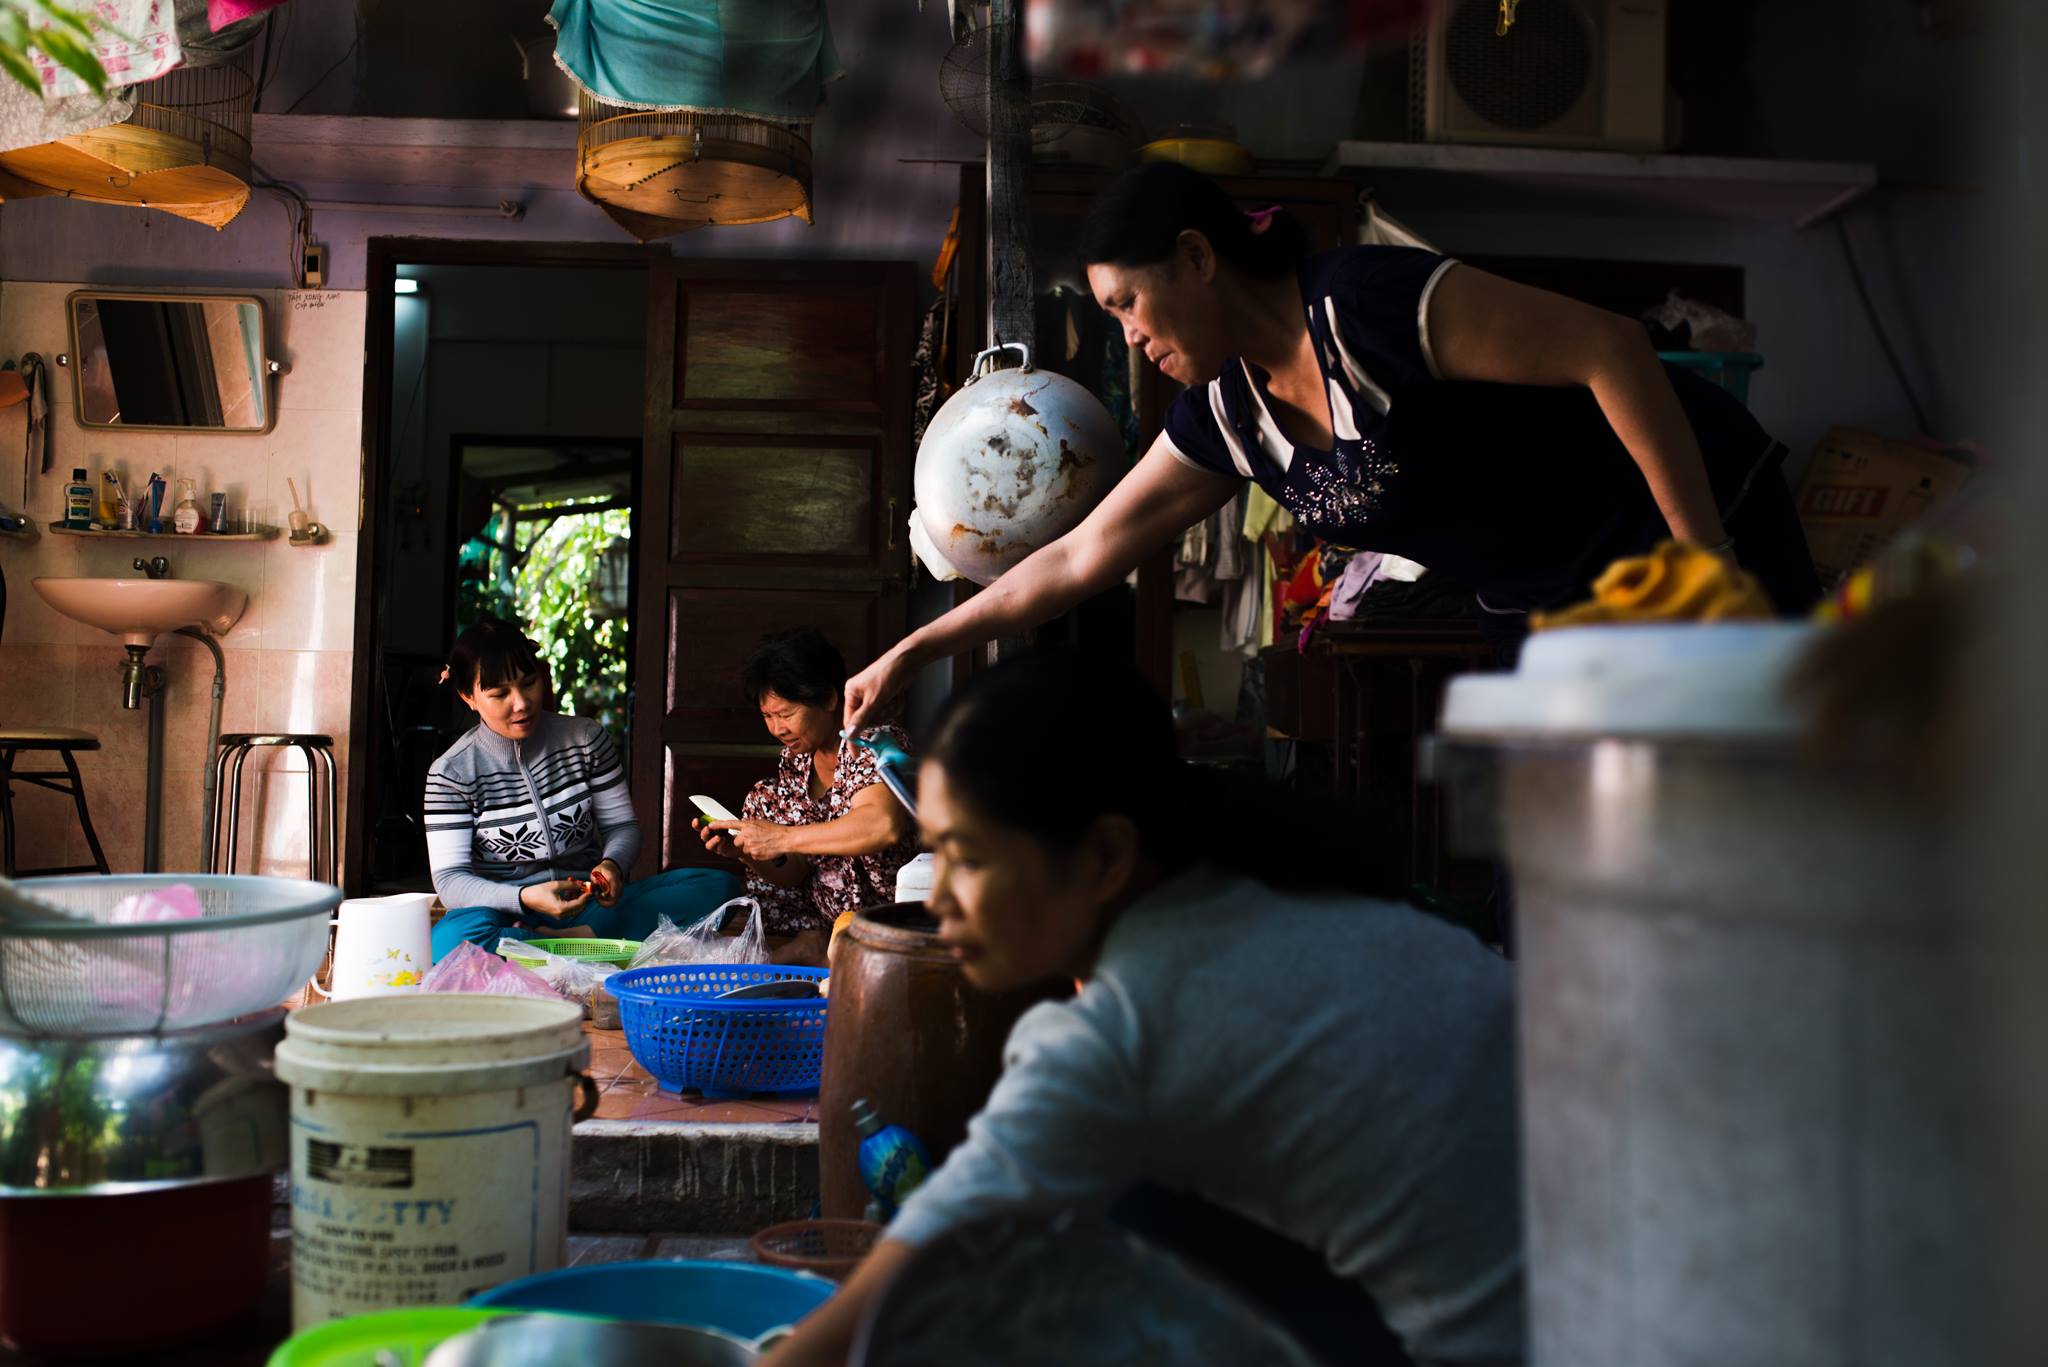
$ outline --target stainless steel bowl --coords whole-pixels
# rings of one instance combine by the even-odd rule
[[[556,1367],[570,1362],[585,1367],[746,1367],[759,1359],[756,1350],[743,1340],[708,1328],[538,1316],[506,1316],[441,1343],[425,1359],[421,1367]]]
[[[233,1022],[158,1035],[73,1039],[0,1037],[0,1196],[115,1194],[238,1179],[279,1171],[288,1166],[288,1089],[272,1075],[272,1055],[284,1032],[282,1008]]]

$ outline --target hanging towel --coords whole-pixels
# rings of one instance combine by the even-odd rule
[[[111,87],[124,87],[155,79],[179,65],[182,58],[174,0],[98,0],[92,8],[101,25],[92,49],[105,69]],[[90,94],[84,81],[37,50],[28,55],[40,76],[46,98]]]
[[[596,98],[623,107],[747,115],[787,123],[811,122],[824,99],[824,84],[845,75],[832,40],[824,0],[556,0],[547,21],[556,28],[555,62],[583,89]]]

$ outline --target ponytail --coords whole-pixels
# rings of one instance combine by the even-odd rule
[[[1281,207],[1245,213],[1214,180],[1177,162],[1149,162],[1124,173],[1095,201],[1081,230],[1081,263],[1141,267],[1165,262],[1174,253],[1182,231],[1201,232],[1222,259],[1255,278],[1268,279],[1292,274],[1309,253],[1308,230],[1296,216]]]

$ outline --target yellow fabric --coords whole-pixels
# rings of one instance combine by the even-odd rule
[[[1274,643],[1274,564],[1262,538],[1271,533],[1283,533],[1292,529],[1292,515],[1255,482],[1248,487],[1243,537],[1252,544],[1251,553],[1259,569],[1258,609],[1251,645],[1254,651]]]
[[[1592,600],[1556,612],[1532,614],[1531,631],[1602,623],[1744,620],[1769,619],[1774,615],[1771,604],[1754,577],[1708,551],[1685,543],[1665,541],[1647,555],[1616,560],[1594,583]]]

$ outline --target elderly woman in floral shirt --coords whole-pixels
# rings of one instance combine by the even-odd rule
[[[917,853],[915,821],[882,782],[875,754],[838,734],[846,667],[840,653],[816,628],[799,628],[765,637],[743,667],[743,687],[783,750],[774,776],[756,784],[744,803],[740,820],[708,822],[699,835],[712,854],[741,860],[747,872],[746,895],[759,900],[768,933],[794,937],[773,954],[777,961],[822,964],[835,917],[863,906],[894,902],[895,873]],[[898,727],[860,729],[861,738],[886,738],[907,750],[908,738]]]

